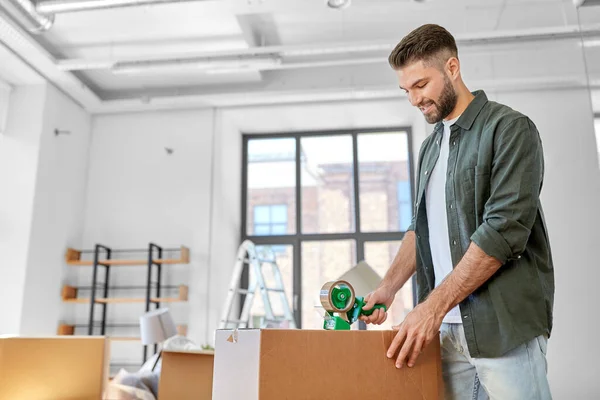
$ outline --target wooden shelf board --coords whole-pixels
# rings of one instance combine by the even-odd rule
[[[99,260],[99,265],[118,266],[144,266],[148,265],[148,259],[111,259],[109,260]],[[93,266],[93,260],[80,260],[81,252],[74,249],[68,249],[65,258],[67,265],[76,266]],[[154,259],[153,262],[164,265],[183,264],[189,264],[189,249],[183,245],[181,248],[181,257],[178,259]]]
[[[98,303],[145,303],[147,299],[143,298],[97,298],[96,301]],[[150,298],[150,302],[166,302],[176,302],[187,301],[179,298]],[[89,299],[88,300],[89,303]]]
[[[148,266],[148,260],[124,260],[114,259],[112,260],[100,260],[98,265],[119,266]],[[178,259],[154,259],[153,262],[164,265],[184,264],[186,260]],[[74,261],[68,261],[67,264],[71,266],[93,266],[93,261],[87,260],[82,261],[80,260],[76,260]]]
[[[72,298],[70,299],[63,299],[63,302],[70,303],[89,303],[89,299],[83,298]]]
[[[96,303],[104,304],[113,303],[145,303],[146,299],[144,298],[96,298]],[[186,302],[188,299],[174,298],[151,298],[150,302],[154,303],[158,302],[162,303],[181,302]],[[75,299],[64,299],[63,302],[70,303],[89,303],[91,299],[87,298],[77,298]]]
[[[60,324],[57,333],[57,335],[61,336],[65,336],[74,335],[75,331],[75,325],[64,324]],[[107,338],[113,341],[140,341],[141,339],[140,337],[124,336],[107,336]],[[177,325],[177,330],[178,334],[183,336],[187,336],[187,325]]]
[[[178,297],[162,297],[158,298],[154,297],[149,298],[151,303],[162,303],[185,302],[188,300],[188,287],[185,285],[179,285],[179,293]],[[62,291],[62,301],[68,303],[89,303],[91,298],[77,298],[77,288],[69,285],[64,285]],[[127,298],[98,298],[94,299],[96,303],[104,304],[115,303],[145,303],[147,298]]]

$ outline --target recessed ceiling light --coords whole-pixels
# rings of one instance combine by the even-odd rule
[[[335,9],[342,9],[346,8],[351,5],[351,0],[326,0],[326,3],[328,7]]]

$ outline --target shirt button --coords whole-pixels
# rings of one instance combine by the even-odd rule
[[[425,172],[425,175],[429,174],[428,173],[427,169]]]
[[[453,146],[456,145],[456,141],[453,141]]]
[[[468,315],[466,315],[462,318],[465,319],[469,318],[468,317]]]
[[[456,245],[457,244],[455,240],[453,241],[453,245]]]
[[[450,204],[450,209],[453,209],[453,204]]]

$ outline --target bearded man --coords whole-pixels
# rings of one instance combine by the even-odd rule
[[[413,220],[404,237],[399,251],[378,288],[367,297],[367,309],[380,302],[390,307],[397,292],[416,272],[418,304],[397,328],[397,334],[387,352],[388,358],[395,358],[397,368],[412,367],[424,346],[437,337],[441,339],[442,363],[446,399],[546,400],[551,398],[547,377],[546,349],[551,330],[554,289],[554,272],[550,246],[540,199],[544,172],[542,143],[535,125],[528,117],[504,105],[488,100],[484,91],[471,92],[463,82],[455,39],[445,28],[429,23],[416,29],[402,39],[389,56],[389,61],[412,105],[418,107],[429,124],[436,124],[434,130],[423,142],[418,159]],[[379,308],[369,317],[360,317],[367,323],[382,324],[388,315]]]

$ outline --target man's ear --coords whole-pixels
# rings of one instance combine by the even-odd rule
[[[451,79],[456,79],[460,74],[460,64],[459,60],[455,57],[451,57],[447,60],[445,69],[447,74],[448,74]]]

